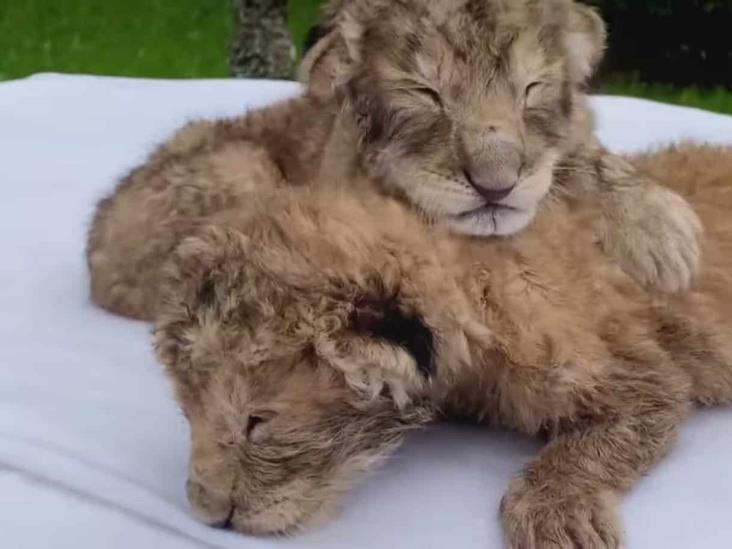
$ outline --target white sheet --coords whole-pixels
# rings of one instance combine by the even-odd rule
[[[147,326],[108,315],[89,304],[83,253],[85,232],[95,201],[111,189],[116,178],[143,158],[152,145],[190,117],[230,115],[296,93],[295,84],[239,81],[199,81],[177,82],[43,75],[0,85],[0,518],[0,546],[6,549],[55,548],[303,548],[496,548],[502,545],[496,510],[507,481],[538,448],[532,440],[472,427],[444,426],[413,436],[395,458],[348,496],[339,517],[319,530],[291,540],[257,539],[205,528],[189,517],[183,489],[188,455],[187,428],[172,399],[169,387],[152,356]],[[732,410],[711,410],[697,414],[684,428],[679,445],[623,502],[630,549],[732,548]],[[683,137],[732,143],[732,117],[621,98],[597,98],[601,138],[615,150],[631,151]]]

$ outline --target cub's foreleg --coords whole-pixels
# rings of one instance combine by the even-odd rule
[[[575,394],[577,410],[574,416],[557,421],[553,426],[554,436],[545,448],[510,485],[502,504],[501,517],[509,547],[518,549],[617,548],[622,545],[623,532],[617,509],[617,497],[628,489],[667,452],[689,407],[689,386],[686,379],[670,368],[657,368],[643,364],[628,364],[606,377],[598,388],[589,387]]]
[[[575,199],[598,202],[605,222],[601,239],[605,252],[629,274],[645,286],[667,292],[676,292],[688,289],[700,267],[700,241],[702,226],[698,216],[684,198],[640,172],[630,162],[608,151],[595,141],[566,156],[557,168],[557,189]]]

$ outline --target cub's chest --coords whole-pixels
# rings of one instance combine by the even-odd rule
[[[480,258],[476,256],[466,274],[465,282],[469,296],[478,317],[495,336],[500,345],[513,361],[544,367],[558,366],[575,360],[597,342],[597,318],[590,303],[581,304],[587,296],[578,277],[570,272],[560,275],[552,270],[551,264],[542,269],[539,262],[516,250],[500,250],[501,255],[492,254],[491,258]]]
[[[475,258],[466,276],[472,301],[483,318],[488,321],[500,318],[505,321],[520,323],[535,320],[566,305],[557,286],[552,279],[540,271],[534,263],[527,260],[522,253],[504,253],[498,262],[495,258]]]

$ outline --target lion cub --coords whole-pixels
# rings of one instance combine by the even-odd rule
[[[254,206],[250,216],[229,211],[184,241],[175,252],[161,290],[164,297],[156,327],[156,345],[193,432],[188,496],[196,515],[205,522],[257,534],[293,532],[331,515],[340,497],[362,473],[383,461],[407,432],[448,413],[550,439],[547,445],[510,485],[500,512],[510,548],[619,548],[623,537],[616,501],[669,450],[692,404],[732,403],[732,150],[684,148],[640,159],[643,164],[683,193],[697,208],[708,230],[705,251],[707,266],[694,289],[683,295],[653,296],[606,259],[596,245],[597,210],[545,203],[531,228],[511,239],[475,239],[432,226],[401,202],[362,186],[317,185],[280,193]]]
[[[594,139],[584,88],[604,48],[604,26],[593,10],[568,0],[466,1],[443,0],[353,0],[331,3],[324,23],[329,31],[305,59],[303,70],[309,77],[309,90],[300,98],[229,121],[195,123],[181,130],[120,184],[111,197],[101,201],[91,229],[88,250],[92,295],[98,304],[120,314],[147,319],[155,317],[161,266],[178,243],[214,214],[231,209],[245,212],[257,198],[295,186],[348,181],[378,188],[412,205],[428,218],[455,233],[477,236],[512,235],[526,228],[542,203],[551,198],[600,204],[604,223],[598,227],[607,254],[642,283],[670,292],[687,287],[699,265],[698,219],[682,198],[637,172],[631,165],[604,150]]]

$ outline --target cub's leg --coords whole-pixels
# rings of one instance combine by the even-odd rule
[[[668,369],[644,370],[643,365],[629,365],[630,371],[609,376],[598,394],[582,396],[593,398],[587,410],[570,419],[558,422],[556,436],[510,485],[501,507],[502,520],[508,544],[513,549],[593,549],[618,548],[622,545],[623,534],[617,508],[617,499],[620,493],[632,487],[639,478],[667,452],[688,409],[688,384],[685,378]]]
[[[605,223],[602,241],[605,252],[627,272],[643,285],[666,292],[678,292],[688,288],[699,271],[701,259],[700,244],[702,225],[691,205],[680,195],[644,174],[628,161],[607,151],[596,140],[564,157],[557,169],[557,189],[575,199],[599,202]]]
[[[209,122],[193,123],[181,130],[149,159],[145,165],[135,170],[122,181],[112,195],[100,202],[91,226],[87,250],[87,257],[91,280],[91,295],[96,304],[117,314],[140,319],[152,319],[155,313],[160,272],[168,256],[180,241],[217,212],[230,208],[243,208],[258,195],[276,187],[282,179],[281,173],[263,149],[247,141],[216,139],[214,126]]]

